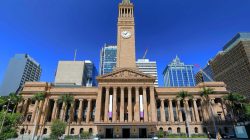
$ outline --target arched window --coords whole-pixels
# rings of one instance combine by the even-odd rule
[[[195,133],[198,133],[198,128],[196,126],[194,130],[195,130]]]
[[[160,126],[159,131],[163,131],[163,128],[161,127]]]
[[[92,128],[89,128],[89,132],[91,135],[93,131]]]
[[[172,128],[170,126],[168,129],[168,133],[172,133]]]
[[[47,134],[47,128],[44,128],[43,130],[43,134]]]
[[[85,129],[82,128],[81,127],[79,132],[80,134],[84,132],[82,131]]]
[[[21,135],[23,135],[25,131],[25,129],[23,127],[20,132]]]
[[[28,115],[27,117],[27,121],[30,122],[32,117],[32,115]]]
[[[74,128],[72,128],[70,132],[70,134],[74,134]]]
[[[177,133],[181,133],[181,128],[179,126],[177,129]]]

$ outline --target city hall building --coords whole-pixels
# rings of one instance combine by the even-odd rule
[[[154,87],[155,78],[139,71],[136,66],[135,38],[134,5],[128,0],[123,0],[119,5],[119,10],[117,38],[117,64],[115,70],[110,73],[102,75],[97,78],[99,85],[96,87],[70,86],[65,86],[44,82],[26,82],[21,93],[23,100],[18,106],[18,111],[25,115],[23,124],[19,126],[20,135],[32,135],[34,129],[37,136],[42,135],[49,135],[51,132],[50,128],[53,120],[60,119],[68,123],[65,134],[69,131],[71,135],[77,135],[84,131],[88,131],[94,135],[98,135],[103,138],[141,138],[150,137],[160,130],[166,131],[173,134],[181,133],[200,134],[214,131],[211,121],[214,116],[216,122],[217,128],[222,134],[229,134],[233,133],[233,126],[227,122],[227,110],[222,97],[228,93],[223,82],[213,82],[201,83],[194,87]],[[209,96],[212,108],[210,112],[204,104],[205,100],[199,95],[203,87],[213,88],[216,93]],[[67,104],[58,102],[60,95],[69,94],[74,97],[74,104]],[[186,91],[193,95],[193,99],[188,99],[182,100],[175,98],[180,91]],[[32,101],[31,99],[35,94],[42,92],[46,93],[46,99],[43,101]],[[184,110],[188,110],[185,115]]]

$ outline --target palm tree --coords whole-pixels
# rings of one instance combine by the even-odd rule
[[[68,120],[68,134],[69,136],[70,129],[70,125],[72,117],[70,116],[72,116],[72,112],[73,108],[74,98],[73,96],[69,94],[64,94],[66,95],[61,95],[58,101],[60,103],[64,103],[65,105],[63,107],[62,118],[64,122],[65,116],[66,115],[68,116],[66,117]],[[69,110],[65,108],[69,106],[70,105],[69,113],[68,111]],[[65,112],[66,111],[68,112]]]
[[[232,115],[232,119],[236,122],[237,121],[236,117],[242,116],[246,115],[244,113],[244,106],[243,108],[245,101],[246,103],[246,97],[242,95],[241,95],[238,93],[229,93],[229,94],[223,97],[223,99],[227,101],[227,105],[230,109],[230,114]],[[245,115],[240,114],[242,113]]]
[[[14,105],[14,107],[12,111],[13,114],[14,112],[15,111],[17,107],[19,102],[22,101],[22,96],[20,95],[15,94],[17,93],[10,93],[9,96],[9,98]]]
[[[212,110],[213,110],[211,106],[210,94],[211,95],[215,93],[214,89],[205,87],[204,86],[200,92],[200,96],[203,98],[204,104],[203,108],[205,108],[207,112],[212,115],[212,117],[211,115],[214,127],[215,134],[217,135],[217,130],[214,118],[214,115]]]
[[[185,100],[188,100],[193,98],[193,96],[186,91],[181,91],[177,94],[176,98],[184,101],[184,110],[186,121],[186,126],[188,130],[188,137],[190,137],[189,122],[188,123],[189,120],[189,116],[190,118],[188,111],[187,110],[189,106]]]

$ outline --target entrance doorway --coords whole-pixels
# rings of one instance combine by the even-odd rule
[[[122,130],[122,134],[123,138],[130,138],[130,129],[129,128],[125,128]]]
[[[147,138],[147,129],[145,128],[140,128],[139,131],[139,138]]]
[[[106,128],[106,138],[113,138],[113,129],[111,128]]]

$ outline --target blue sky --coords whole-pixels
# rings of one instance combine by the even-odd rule
[[[0,80],[1,82],[9,60],[15,53],[27,53],[40,63],[43,69],[41,80],[50,82],[54,80],[58,60],[73,60],[74,53],[74,49],[78,49],[78,53],[77,60],[92,60],[98,67],[100,50],[104,43],[111,44],[116,44],[116,39],[117,9],[119,0],[40,0],[34,1],[30,0],[0,0]],[[199,64],[203,66],[238,32],[250,32],[250,0],[132,0],[135,5],[136,35],[136,44],[137,58],[141,58],[146,48],[148,48],[148,53],[147,58],[157,61],[158,65],[159,83],[163,84],[162,72],[167,64],[174,58],[176,54],[187,64]]]

